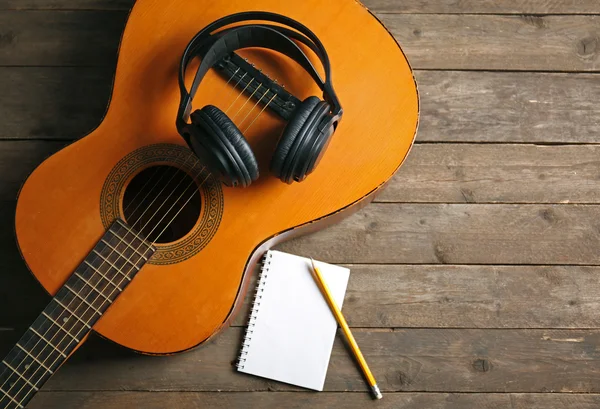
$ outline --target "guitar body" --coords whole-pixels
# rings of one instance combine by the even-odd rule
[[[123,202],[128,183],[140,172],[153,166],[165,165],[183,169],[199,180],[201,202],[198,219],[176,241],[156,244],[157,252],[93,328],[103,336],[130,349],[149,354],[167,354],[188,350],[206,341],[224,327],[241,303],[252,271],[265,249],[291,236],[321,228],[367,203],[398,170],[413,143],[418,120],[418,96],[413,76],[405,57],[391,35],[365,7],[353,0],[283,2],[278,0],[230,1],[167,0],[138,0],[132,11],[122,39],[112,97],[105,118],[95,131],[46,160],[32,173],[21,190],[16,213],[16,233],[21,253],[30,270],[50,294],[55,294],[90,251],[116,217],[126,218]],[[344,117],[320,165],[304,182],[287,185],[268,173],[268,163],[285,122],[270,113],[262,114],[246,135],[255,152],[262,172],[259,180],[246,189],[223,187],[194,165],[194,158],[174,128],[179,99],[177,72],[182,52],[192,37],[203,27],[222,16],[251,9],[277,12],[301,21],[322,39],[332,62],[333,83],[344,108]],[[321,94],[306,72],[286,57],[262,50],[250,49],[239,52],[285,86],[298,99]],[[239,93],[212,70],[201,86],[193,106],[200,107],[208,103],[227,106]],[[319,69],[318,61],[309,54]]]

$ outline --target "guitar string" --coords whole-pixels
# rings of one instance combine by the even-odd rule
[[[132,201],[133,202],[136,200],[139,195],[140,192],[148,185],[150,181],[155,175],[157,171],[158,170],[155,170],[152,176],[144,185],[136,195]],[[148,196],[153,190],[155,186],[157,186],[159,181],[166,175],[167,171],[165,171],[159,180],[153,187],[153,188],[149,190],[145,197],[140,203],[140,204],[144,202]],[[241,68],[238,68],[232,75],[227,82],[227,84],[229,84],[239,70]],[[25,345],[23,347],[29,349],[33,352],[33,350],[41,341],[41,337],[33,347],[34,348],[32,350],[29,346]],[[140,222],[146,212],[145,210],[144,212],[140,217],[132,226],[133,227],[139,222]],[[10,377],[10,375],[0,386],[0,390],[4,392],[3,388],[6,383]],[[107,257],[107,260],[103,261],[99,267],[100,268],[103,266],[113,253],[112,251]],[[158,235],[156,239],[157,241],[160,237],[169,226],[174,220],[170,222],[159,236]],[[172,194],[165,200],[165,202],[156,210],[155,214],[159,211],[169,198]],[[26,399],[29,394],[29,393],[25,395],[25,396],[18,404],[18,406],[22,406],[21,403]],[[184,179],[185,181],[185,174],[184,177],[173,191],[174,193]],[[82,316],[83,318],[88,311],[89,311],[89,306],[84,312]],[[134,210],[132,213],[132,217],[134,215],[137,210],[138,206],[139,207],[139,203],[138,205]],[[18,395],[21,391],[25,385],[26,384],[24,384],[17,393],[16,395],[18,398]],[[92,301],[91,306],[95,303],[99,296],[95,296],[97,297]],[[65,339],[66,335],[58,342],[58,346]],[[153,215],[142,229],[151,221],[154,216],[155,215]],[[77,311],[82,304],[81,303],[73,310]],[[245,73],[240,79],[236,85],[237,86],[241,80],[245,77]],[[192,167],[192,170],[197,165],[198,161],[199,160],[197,160]],[[37,368],[35,372],[31,375],[33,376],[36,375],[39,368]],[[43,353],[46,347],[44,346],[40,352],[40,354]],[[72,302],[74,298],[66,305],[70,307]],[[137,249],[139,250],[143,244],[143,240],[140,240],[141,243],[139,248]],[[57,330],[57,333],[50,339],[51,343],[58,332]],[[11,385],[9,391],[8,389],[9,394],[12,390],[13,386]],[[91,288],[97,291],[97,287],[91,286]],[[105,287],[101,290],[104,291],[108,285],[108,281]],[[172,181],[173,177],[178,173],[176,171],[171,178]],[[158,225],[150,232],[151,235]],[[176,201],[169,210],[169,212],[172,208],[177,202]],[[16,369],[18,370],[20,365],[21,364],[18,364]],[[135,234],[136,238],[138,238],[139,240],[139,235]],[[18,372],[14,371],[17,375],[21,375]],[[164,189],[164,186],[160,193],[158,194],[160,195]],[[184,192],[182,193],[185,193],[189,187],[189,185]],[[120,289],[120,287],[116,286],[115,285],[116,289]],[[67,334],[71,335],[69,331],[64,331],[68,333]],[[56,306],[52,311],[53,313],[56,309]],[[124,283],[123,279],[119,284]],[[60,328],[64,330],[64,327],[60,326]],[[204,170],[204,169],[205,168],[201,169],[200,173]],[[207,180],[210,175],[210,172],[207,177]],[[12,399],[10,395],[7,395],[8,397]],[[148,210],[151,206],[151,205],[147,207]],[[47,332],[46,330],[45,335],[47,335],[48,331]],[[131,270],[127,273],[129,274],[132,270]],[[51,366],[55,363],[56,363],[56,359],[55,361]],[[184,163],[187,162],[187,158]],[[202,185],[206,180],[202,182]],[[26,371],[29,368],[25,368]],[[166,216],[163,216],[163,220],[164,218]],[[114,285],[115,284],[111,282],[111,284],[113,284]],[[155,201],[153,200],[152,204]],[[126,261],[130,261],[129,259]],[[85,327],[81,329],[83,330]],[[187,201],[186,204],[187,206]],[[97,261],[97,256],[96,259]],[[79,331],[78,334],[79,336]],[[39,354],[38,357],[40,356]]]
[[[148,198],[153,191],[160,186],[160,183],[163,179],[168,173],[170,169],[171,168],[167,168],[163,173],[161,177],[157,180],[155,184],[153,184],[151,189],[149,189],[144,197],[141,201],[140,200],[133,211],[132,211],[130,215],[131,219],[133,219],[135,215],[135,214],[140,207]],[[177,174],[179,169],[175,168],[175,172],[173,176]],[[123,216],[126,216],[127,212],[128,211],[124,210]],[[134,227],[133,224],[132,227]],[[140,192],[142,191],[141,189]]]
[[[208,173],[206,178],[201,182],[198,189],[194,189],[194,191],[190,197],[183,206],[177,213],[174,218],[170,221],[156,238],[157,241],[160,237],[166,230],[174,221],[180,213],[197,193],[199,189],[203,186],[210,176],[210,173]],[[148,235],[148,239],[152,234],[159,226],[160,222],[165,218],[172,209],[179,201],[192,185],[196,183],[195,178],[192,178],[192,182],[187,186],[182,193],[171,206],[169,209]],[[181,184],[181,182],[188,176],[186,172],[183,178],[180,181],[178,185],[149,220],[142,228],[142,231],[152,220],[152,219],[168,201],[168,200]],[[123,272],[117,269],[123,276],[123,278],[116,287],[109,295],[108,297],[112,297],[115,291],[120,290],[120,285],[125,282],[126,278],[136,267],[131,267],[126,276]],[[32,390],[30,390],[20,401],[19,405],[28,397]],[[94,305],[99,298],[100,294],[92,301],[91,300],[91,305]],[[60,345],[66,338],[67,334],[65,334],[61,340],[56,344]],[[60,358],[60,354],[49,367],[52,367]],[[141,245],[135,250],[140,250],[144,244],[144,241],[140,239]],[[20,389],[16,394],[17,397],[26,384],[24,383]],[[88,312],[91,307],[87,307],[83,314],[83,316]],[[204,171],[205,167],[203,167],[198,173],[197,177]],[[40,367],[38,367],[31,376],[35,376]],[[199,163],[198,159],[192,167],[192,169]],[[114,253],[117,251],[112,251],[107,257],[107,259]],[[80,336],[79,335],[84,328],[77,332],[76,336]],[[125,261],[129,262],[134,253]],[[102,291],[104,291],[108,286],[107,282]],[[50,341],[53,341],[55,336],[60,332],[57,332]],[[109,302],[107,297],[107,301],[103,301],[100,307],[106,302]],[[132,231],[133,234],[139,239],[138,235]],[[11,388],[6,392],[10,393],[12,389],[12,385]],[[44,359],[44,363],[46,363],[47,359]],[[155,240],[152,244],[154,245],[156,242]],[[45,348],[45,347],[40,351],[41,353]],[[99,268],[104,264],[103,262]],[[67,333],[71,336],[70,332]],[[5,385],[3,383],[2,387]],[[37,382],[34,384],[37,385]],[[97,283],[97,285],[101,283]]]
[[[160,196],[171,182],[172,182],[176,175],[181,172],[178,168],[173,174],[169,180],[158,193],[154,197],[154,198],[146,208],[134,224],[130,225],[134,229],[136,224],[141,222],[143,217],[146,213]],[[187,161],[187,158],[184,164],[184,166]]]
[[[229,85],[229,84],[233,78],[234,78],[238,71],[240,71],[241,67],[238,67],[237,70],[234,71],[225,85],[225,86]],[[234,88],[235,90],[235,87]]]
[[[104,291],[108,286],[108,281],[100,293],[96,287],[90,285],[90,287],[98,292],[98,294],[96,297],[89,305],[81,315],[83,318],[87,312],[91,309],[95,310],[94,305],[98,299],[101,294],[102,296]],[[50,342],[46,341],[49,344],[44,346],[39,352],[38,357],[40,357],[42,353],[46,350],[47,346],[54,347],[52,343],[54,339],[59,333],[59,330],[51,337]],[[27,343],[23,346],[26,348],[33,352],[33,351],[39,344],[43,338],[40,338],[33,347],[28,346]],[[67,304],[67,306],[73,308],[76,312],[82,304],[81,303],[74,308],[71,304],[75,297]],[[101,264],[98,268],[99,270],[103,266],[114,252],[113,250]],[[60,339],[57,344],[59,346],[65,339],[67,334],[71,335],[70,331],[64,331],[68,333]],[[30,377],[36,376],[40,368],[38,367]],[[143,244],[143,239],[142,241],[136,233],[136,238],[140,239],[141,244],[137,251],[141,248]],[[4,386],[8,380],[8,379],[0,386],[0,390],[3,390]],[[17,396],[25,386],[24,383],[17,393],[16,396]],[[198,163],[198,159],[191,168],[194,169]],[[79,331],[78,331],[76,335],[79,336],[81,331],[86,328],[84,327]],[[53,366],[60,357],[60,356],[49,366]],[[19,370],[20,364],[17,364],[16,367],[17,371]],[[10,388],[7,392],[11,392],[13,387],[12,384]],[[48,336],[48,331],[44,331],[46,332],[42,336]],[[56,311],[56,307],[50,312],[51,313]],[[130,269],[130,270],[127,274],[131,273],[134,269]],[[47,364],[47,358],[42,360]],[[122,279],[119,283],[119,285],[124,282]],[[13,371],[18,375],[20,375],[19,372]],[[186,162],[187,164],[188,157],[184,163],[184,166]],[[131,255],[127,261],[130,262]],[[101,305],[102,306],[106,301],[103,301]],[[25,368],[25,371],[22,371],[25,373],[28,368]],[[200,170],[200,174],[204,169],[204,168]],[[120,286],[114,286],[116,287],[120,289]],[[170,195],[166,201],[172,196]],[[181,181],[176,188],[181,184]],[[95,314],[93,311],[91,315]],[[20,401],[22,402],[26,397]],[[50,326],[49,330],[53,327]],[[118,271],[122,274],[122,271]],[[128,277],[125,274],[124,277]],[[157,212],[161,209],[159,208]],[[96,255],[96,260],[98,258]],[[72,326],[71,329],[75,327]],[[184,180],[186,179],[185,178],[181,180]],[[184,174],[188,174],[184,172]],[[148,223],[151,221],[150,219]],[[114,291],[111,294],[112,297],[112,294]],[[36,384],[37,386],[37,381]]]
[[[126,208],[124,208],[124,213],[126,213],[130,207],[136,200],[138,197],[144,190],[154,178],[158,173],[159,168],[158,166],[154,168],[154,170],[152,176],[148,178],[145,184],[139,189],[137,193],[134,197],[128,204]],[[133,214],[137,210],[137,206],[135,210],[134,208]]]
[[[225,113],[227,113],[235,103],[252,83],[254,82],[254,78],[251,79],[251,80],[243,89],[233,101],[227,108],[225,111]],[[244,75],[239,79],[234,88],[235,89],[247,74],[248,73],[244,73]]]
[[[178,173],[182,172],[181,170],[176,168],[175,172],[167,183],[168,185]],[[73,308],[72,303],[75,298],[71,300],[71,302],[67,303],[67,308],[70,307],[74,309],[76,311],[82,304],[80,303],[77,307]],[[137,221],[134,222],[136,225],[150,208],[150,206],[148,206]],[[38,346],[39,342],[41,342],[41,340],[37,340],[39,341],[32,347],[31,347],[28,344],[22,346],[29,348],[34,348],[33,349]],[[98,267],[98,269],[101,269],[107,262],[105,259]],[[84,315],[90,310],[90,306],[83,312],[82,316],[86,316]],[[198,160],[193,164],[191,169],[193,170],[196,166],[198,164]],[[149,192],[146,196],[153,191],[156,186],[155,184],[149,191]],[[183,164],[185,166],[190,157],[186,158],[186,159]],[[166,171],[161,178],[157,182],[157,183],[161,181],[166,174]],[[113,250],[107,257],[110,257],[114,252]],[[46,347],[44,347],[40,352],[40,353],[44,352],[44,351]],[[50,310],[51,313],[56,311],[56,306],[51,312]],[[138,235],[136,235],[136,239],[140,239]],[[47,330],[44,334],[44,336],[48,334]],[[99,256],[95,256],[97,261],[98,260]],[[92,304],[98,299],[97,296],[93,303]],[[54,339],[54,335],[51,340],[52,342]],[[162,189],[159,193],[159,196],[161,192],[162,194]],[[0,388],[4,387],[4,383]],[[163,186],[163,191],[166,186],[166,184],[164,188]],[[186,175],[185,171],[183,175]],[[167,201],[170,197],[170,195],[167,199]],[[177,187],[179,186],[181,182],[180,182]],[[203,168],[200,172],[202,172]],[[58,343],[62,342],[62,340]],[[160,211],[160,206],[159,209]],[[18,370],[18,365],[17,368]]]
[[[180,201],[183,196],[191,186],[196,182],[193,178],[192,181],[183,191],[179,197],[175,200],[171,206],[165,213],[161,219],[156,223],[156,225],[149,234],[148,236],[149,240],[152,234],[164,219],[166,217],[167,217],[176,204]],[[199,189],[196,189],[180,209],[159,234],[157,235],[153,244],[157,241],[177,218],[180,213],[184,210],[187,205],[193,198],[196,194]],[[184,176],[175,188],[167,198],[156,211],[148,220],[148,221],[142,228],[140,232],[151,222],[154,217],[160,210],[168,201],[169,199],[176,191],[188,174],[184,172]],[[109,281],[116,289],[112,291],[110,295],[111,297],[113,295],[115,290],[124,291],[118,286],[124,282],[127,276],[124,275],[124,279],[120,280],[119,285],[116,285],[110,280],[105,277],[108,281],[102,290],[103,291],[108,287]],[[132,201],[133,202],[139,195],[142,190],[149,184],[150,180],[154,178],[158,172],[158,166],[152,175],[136,195]],[[250,125],[245,129],[247,130],[256,120],[273,100],[278,94],[274,94],[274,95],[271,99],[261,111],[254,119]],[[166,174],[168,170],[167,168],[159,180],[149,191],[141,202],[142,204],[154,188]],[[67,335],[74,337],[69,331],[64,329],[64,327],[59,324],[56,325],[67,333],[63,337],[58,343],[59,346],[61,342],[63,342]],[[140,222],[146,212],[151,206],[150,204],[146,210],[140,217],[132,226],[133,227]],[[259,101],[255,104],[250,112],[257,106],[268,93],[268,89],[263,95]],[[239,67],[232,75],[227,82],[228,85],[238,71],[239,71]],[[137,250],[139,250],[143,246],[143,242],[136,233],[132,232],[139,239],[141,243]],[[200,185],[199,188],[201,188],[206,181],[210,176],[210,172],[205,179]],[[104,294],[99,293],[99,294],[91,303],[93,306],[97,300],[98,300],[99,296]],[[86,316],[84,315],[93,307],[87,307],[85,311],[83,312],[82,317]],[[107,259],[115,252],[119,253],[117,249],[114,249],[114,251],[108,254]],[[18,405],[23,402],[29,394],[28,392]],[[25,386],[25,383],[21,388],[16,395],[18,398],[18,395]],[[55,336],[60,332],[58,330],[51,339],[50,341],[53,341]],[[246,74],[243,75],[237,83],[236,86],[239,84]],[[250,97],[251,98],[254,94],[262,85],[261,83],[255,91]],[[171,181],[178,172],[176,171],[172,176],[169,182]],[[98,292],[96,287],[88,284],[90,287]],[[198,159],[191,168],[193,169],[198,163]],[[8,379],[0,387],[3,392],[3,388]],[[106,262],[106,259],[105,261],[97,268],[101,268]],[[46,347],[43,347],[39,354],[43,353]],[[32,376],[36,375],[39,368],[38,367]],[[139,203],[137,208],[133,210],[132,217],[135,212],[139,206]],[[132,267],[127,274],[131,273],[134,269]],[[82,304],[80,303],[75,309],[76,311]],[[51,366],[55,364],[59,357],[51,364]],[[37,346],[41,340],[39,340],[33,348]],[[105,302],[110,302],[107,297],[107,301],[103,301],[102,304]],[[12,392],[12,385],[11,387],[8,392]],[[203,167],[199,173],[201,173],[205,168]],[[164,186],[159,195],[164,191]],[[133,253],[127,260],[128,263]],[[71,306],[71,301],[66,305]],[[117,270],[122,274],[124,274],[120,271],[113,266]],[[21,375],[19,373],[15,371],[17,375]],[[246,119],[249,114],[247,114],[244,120]],[[79,336],[80,331],[76,334]],[[187,161],[187,158],[184,163],[184,165]],[[48,332],[46,330],[45,336]],[[29,348],[27,345],[23,346]],[[96,286],[101,283],[100,281]],[[26,371],[29,368],[25,368]],[[81,329],[82,331],[85,327]],[[38,353],[38,357],[40,356]],[[11,397],[7,395],[9,398]]]
[[[131,214],[132,220],[137,210],[146,200],[153,191],[155,187],[159,186],[159,182],[163,179],[169,169],[166,169],[161,177],[146,194],[144,198],[139,202],[136,207]],[[124,209],[124,216],[127,212],[127,210],[139,195],[146,187],[154,176],[154,173],[151,179],[150,177],[141,189],[137,193],[136,195],[128,205],[126,209]],[[229,78],[225,85],[226,87],[230,83],[237,73],[240,71],[241,67],[238,67]],[[243,75],[234,86],[234,90],[241,80],[245,77],[246,73]],[[157,165],[154,172],[157,173],[158,167]],[[176,168],[174,176],[178,171]],[[131,227],[135,227],[135,224],[131,226]]]
[[[88,285],[99,294],[96,297],[90,304],[87,308],[86,306],[85,309],[81,315],[81,317],[85,317],[85,315],[92,309],[96,310],[93,306],[109,285],[108,281],[104,287],[103,285],[101,292],[96,288],[100,283],[96,283],[96,287]],[[180,185],[187,175],[187,173],[183,171],[184,175],[184,178],[182,178],[176,187],[163,203],[157,210],[155,213],[155,216],[170,198]],[[52,343],[55,339],[55,337],[59,334],[59,330],[50,338],[49,342],[47,341],[45,342],[49,345],[45,345],[40,351],[37,357],[39,358],[48,346],[54,347]],[[105,260],[102,262],[98,268],[100,270],[110,258],[116,251],[113,251],[107,255]],[[39,344],[43,338],[40,338],[33,347],[28,346],[27,344],[22,346],[33,352],[33,351]],[[77,306],[73,308],[72,303],[75,299],[75,296],[68,304],[67,302],[67,307],[72,307],[76,312],[82,304],[81,303]],[[57,347],[67,338],[67,334],[72,335],[69,330],[64,332],[68,332],[57,342]],[[127,276],[117,269],[124,277],[119,283],[115,289],[115,291],[118,287],[120,291],[120,285],[125,282]],[[137,234],[134,235],[140,240],[141,244],[136,250],[139,250],[143,245],[143,240],[139,238]],[[39,366],[30,376],[30,378],[36,375],[40,368]],[[51,367],[57,362],[61,355],[59,355],[49,367]],[[16,397],[26,385],[25,382],[16,394]],[[0,386],[0,390],[4,390],[4,386],[8,380],[8,379]],[[194,169],[199,162],[197,159],[191,168]],[[152,220],[154,216],[145,224],[142,229],[145,228]],[[166,184],[170,183],[173,178],[177,173],[176,172]],[[11,393],[13,387],[12,385],[6,393]],[[84,327],[75,335],[79,336],[81,332],[86,327]],[[19,371],[20,364],[17,364],[15,370]],[[48,364],[47,363],[48,358],[42,360],[44,364]],[[140,216],[140,220],[148,209],[150,209],[150,205],[145,212]],[[48,330],[41,336],[48,336]],[[127,274],[129,274],[134,270],[131,268]],[[125,261],[130,262],[131,256]],[[21,401],[25,400],[28,395],[28,393]],[[157,226],[149,233],[151,234],[158,226]],[[101,307],[107,301],[102,301]],[[205,168],[203,167],[199,173],[201,173]],[[186,190],[191,186],[192,185],[187,185]],[[110,295],[111,297],[114,293],[114,289]],[[184,162],[184,166],[187,162],[188,158]],[[56,311],[56,307],[50,312]],[[12,371],[19,375],[21,374],[18,372]],[[71,330],[75,327],[71,326]],[[92,315],[95,314],[92,310]],[[49,331],[52,327],[52,324],[49,329]],[[29,368],[26,368],[24,373]],[[135,222],[136,224],[141,220]],[[195,183],[194,179],[192,183]],[[96,255],[96,261],[98,258]],[[37,385],[37,381],[35,384]]]
[[[241,127],[248,117],[253,111],[260,103],[270,90],[270,89],[267,88],[266,92],[261,95],[263,96],[261,96],[247,113],[244,118],[240,121],[239,127]]]
[[[231,120],[234,121],[243,109],[254,96],[258,90],[262,87],[263,84],[261,82],[258,86],[246,100],[244,104],[240,107]]]
[[[135,213],[141,204],[147,199],[150,194],[164,177],[167,174],[168,168],[162,175],[159,179],[147,193],[143,200],[139,202],[138,206],[136,206],[136,207],[132,213],[132,218],[135,214]],[[142,214],[137,221],[133,223],[132,227],[134,227],[137,223],[141,221],[147,210],[151,208],[152,205],[156,199],[161,194],[164,189],[171,181],[178,172],[178,170],[176,170],[174,174],[171,177],[171,178],[155,198]],[[137,193],[132,202],[126,207],[129,208],[130,204],[135,201],[139,195],[154,177],[157,173],[157,171],[158,167],[157,167],[154,172],[153,174],[144,185]],[[184,173],[184,177],[178,184],[171,194],[169,195],[165,201],[166,204],[166,202],[176,190],[179,186],[184,179],[185,181],[185,171]],[[36,344],[32,348],[27,345],[27,343],[22,347],[29,349],[33,351],[41,341],[41,339],[39,339]],[[239,67],[230,77],[227,82],[226,85],[228,85],[235,76],[240,69]],[[114,252],[113,250],[107,257],[107,259],[102,262],[98,268],[99,269],[101,269],[110,257]],[[83,312],[82,317],[84,317],[86,313],[90,310],[91,307],[89,307]],[[0,390],[4,391],[3,390],[5,384],[8,379],[0,386]],[[71,307],[72,308],[71,304],[72,302],[75,298],[73,298],[68,304],[67,302],[67,307]],[[45,351],[46,347],[46,346],[40,350],[39,354],[41,354]],[[65,339],[66,335],[58,342],[58,346]],[[80,303],[77,307],[73,308],[76,312],[82,304]],[[192,169],[194,169],[198,163],[198,160],[193,164]],[[58,330],[57,332],[50,340],[51,342],[54,341],[54,337],[58,334]],[[92,301],[92,305],[95,303],[99,296],[95,296],[97,297]],[[108,286],[108,281],[102,290],[103,292]],[[36,375],[39,368],[37,368],[35,372],[31,375],[33,376]],[[157,210],[155,213],[156,214],[164,204],[164,202]],[[22,389],[25,385],[23,385],[19,391],[18,390],[17,395],[19,394]],[[154,215],[148,220],[148,224],[151,221],[154,216]],[[243,75],[238,82],[242,80],[246,74]],[[97,291],[97,288],[90,286],[92,289]],[[55,307],[51,312],[55,312],[57,307]],[[186,162],[187,163],[188,158],[186,158],[185,162],[184,160],[184,166]],[[139,235],[135,234],[136,238],[140,239],[139,238]],[[20,365],[21,364],[18,364],[16,369],[18,370]],[[48,331],[47,330],[44,335],[48,335]],[[113,282],[109,280],[111,284],[115,285],[114,284]],[[67,332],[70,336],[70,331],[64,331]],[[12,385],[9,391],[9,393],[12,389]],[[115,287],[119,289],[121,288],[117,286],[116,286]],[[199,172],[201,173],[204,169],[204,168]],[[159,236],[158,235],[157,240],[161,237]],[[60,328],[64,330],[64,327],[60,327]],[[122,280],[119,284],[123,283],[123,281]],[[96,256],[96,261],[98,258],[98,256]],[[128,275],[131,271],[131,269],[128,273]],[[142,239],[140,241],[143,243]],[[94,314],[92,311],[92,315]],[[51,365],[54,365],[55,361],[54,363]],[[25,368],[26,372],[27,368]],[[126,211],[125,209],[124,212]]]
[[[247,134],[246,133],[267,108],[271,103],[278,95],[276,92],[273,96],[262,109],[254,118],[252,122],[243,130],[243,134]]]

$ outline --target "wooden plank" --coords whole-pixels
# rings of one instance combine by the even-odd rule
[[[129,10],[133,5],[136,0],[2,0],[0,3],[0,10],[86,10]]]
[[[127,12],[69,11],[45,11],[0,11],[0,26],[2,30],[0,38],[0,66],[115,66],[118,46],[127,16]]]
[[[600,145],[571,146],[445,144],[415,145],[406,163],[375,202],[434,203],[581,203],[595,204],[600,203],[600,180],[598,176]],[[24,180],[44,159],[65,146],[66,142],[33,141],[0,141],[0,200],[14,200]]]
[[[409,0],[405,1],[391,0],[364,0],[363,3],[372,10],[379,13],[411,13],[420,14],[424,13],[447,14],[459,14],[463,13],[470,14],[589,14],[600,14],[600,7],[596,0],[504,0],[500,1],[492,0]]]
[[[600,45],[598,41],[599,16],[523,16],[489,15],[383,14],[379,16],[402,46],[414,68],[421,69],[492,70],[590,71],[597,72],[600,67]]]
[[[404,1],[392,0],[364,0],[363,3],[374,12],[383,13],[414,13],[457,14],[461,13],[478,14],[600,14],[600,8],[595,0],[504,0],[500,2],[492,0],[437,0],[433,1],[419,0],[408,0]],[[0,9],[9,10],[38,9],[56,9],[73,10],[77,9],[114,10],[128,10],[133,4],[135,0],[3,0],[0,4]]]
[[[381,18],[403,47],[414,68],[421,69],[582,71],[598,72],[600,48],[597,40],[600,17],[587,15],[551,16],[470,15],[415,14],[380,14]],[[6,11],[0,11],[0,25],[4,31],[0,51],[0,66],[30,65],[59,66],[65,65],[88,66],[92,65],[101,66],[114,64],[119,40],[127,15],[126,11]]]
[[[480,266],[346,265],[352,270],[344,305],[344,313],[350,325],[356,327],[502,328],[600,328],[599,303],[597,295],[600,291],[598,280],[600,269],[596,267],[570,266]],[[234,321],[233,326],[243,326],[248,321],[251,299],[247,297],[244,308]]]
[[[65,142],[33,141],[0,141],[0,201],[14,201],[17,197],[19,190],[29,174],[45,159],[65,146]]]
[[[523,73],[417,71],[416,76],[420,91],[421,107],[421,121],[416,141],[510,142],[597,143],[600,125],[596,120],[600,115],[600,107],[594,102],[600,100],[600,90],[597,86],[598,76],[593,74]],[[532,55],[529,59],[533,61],[541,57]],[[475,64],[477,57],[468,57]]]
[[[311,256],[327,262],[357,264],[373,263],[378,264],[511,264],[568,265],[599,265],[600,229],[597,222],[600,217],[600,205],[562,205],[400,204],[385,204],[377,203],[369,206],[340,223],[320,232],[282,244],[279,248],[295,254]],[[14,202],[0,202],[0,226],[10,226],[13,222]],[[15,251],[6,249],[4,245],[14,241],[11,228],[4,228],[0,234],[0,257],[5,257]]]
[[[354,334],[383,391],[456,392],[545,392],[598,393],[600,382],[600,356],[596,347],[600,341],[600,330],[521,330],[439,329],[365,330],[355,329]],[[167,357],[136,356],[100,339],[86,343],[46,385],[45,391],[280,391],[301,390],[285,384],[239,373],[233,367],[241,343],[243,328],[231,328],[206,346],[184,354]],[[367,392],[367,387],[350,354],[338,335],[334,346],[325,387],[325,391],[350,391]]]
[[[351,325],[358,327],[426,327],[487,328],[581,328],[600,327],[597,295],[600,289],[597,280],[599,267],[571,266],[446,266],[426,265],[422,266],[402,265],[348,265],[352,270],[344,311]],[[2,245],[3,268],[0,274],[0,297],[2,304],[0,311],[0,327],[26,328],[50,299],[28,271],[17,250],[12,230],[7,228],[0,231],[0,241]],[[234,322],[236,326],[244,325],[248,315],[249,299]],[[14,212],[12,206],[0,207],[7,223],[2,226],[10,226]],[[354,245],[348,245],[345,259],[351,258]],[[313,248],[307,251],[314,253],[318,250]],[[291,242],[290,247],[294,250],[295,245]],[[504,252],[500,247],[497,252]]]
[[[418,145],[414,147],[406,162],[376,201],[381,202],[481,203],[600,203],[600,145],[572,146],[445,144]]]
[[[600,207],[593,205],[536,205],[386,204],[372,204],[348,219],[323,231],[280,245],[282,250],[335,263],[460,264],[584,264],[597,265],[600,261],[600,229],[598,223]]]
[[[71,140],[81,137],[98,125],[105,112],[111,91],[113,73],[111,67],[101,68],[46,67],[42,68],[0,68],[0,87],[3,91],[0,95],[0,117],[2,125],[0,132],[0,139],[21,139],[26,138],[45,139],[49,138]]]
[[[594,102],[600,100],[600,89],[597,85],[597,75],[591,74],[457,72],[452,71],[416,71],[421,97],[421,122],[416,142],[474,142],[597,143],[600,132],[600,123],[596,120],[600,115],[600,106]],[[107,105],[112,86],[113,67],[0,67],[0,89],[5,90],[0,96],[0,119],[3,125],[0,130],[0,139],[24,139],[47,138],[71,140],[81,137],[100,122]]]
[[[356,327],[421,327],[480,328],[587,328],[600,327],[597,295],[600,290],[597,278],[600,272],[598,267],[572,266],[478,266],[348,265],[352,272],[344,308],[349,324]],[[27,270],[19,255],[11,229],[3,229],[0,238],[4,250],[2,271],[0,275],[0,297],[2,304],[0,311],[0,327],[25,328],[34,320],[50,299]],[[249,311],[249,300],[247,297],[244,308],[234,321],[235,326],[245,325]],[[12,209],[3,208],[8,213],[12,216]]]
[[[262,408],[266,409],[286,407],[300,408],[335,408],[362,409],[367,405],[373,405],[372,399],[366,393],[358,394],[323,393],[267,392],[234,393],[222,392],[181,392],[177,393],[159,392],[48,392],[42,390],[28,406],[32,409],[41,409],[69,407],[84,407],[88,409],[107,409],[129,407],[142,407],[146,409],[162,409],[166,408],[193,409],[204,407],[229,409],[234,408]],[[472,408],[505,409],[546,409],[551,408],[594,409],[600,406],[600,394],[465,394],[432,393],[387,393],[382,401],[377,402],[377,409],[459,409]]]

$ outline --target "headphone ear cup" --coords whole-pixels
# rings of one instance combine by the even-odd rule
[[[196,132],[192,134],[192,139],[197,138],[198,149],[193,150],[201,159],[205,159],[205,164],[228,186],[241,186],[246,187],[259,177],[258,164],[250,146],[235,124],[218,108],[212,105],[208,105],[198,111],[194,112],[191,116],[192,122],[195,126]],[[199,152],[203,148],[208,152]],[[196,145],[192,140],[192,146]]]
[[[278,142],[271,162],[270,168],[272,173],[283,181],[287,183],[286,176],[284,170],[290,159],[290,153],[299,133],[303,128],[306,122],[315,108],[322,101],[313,95],[304,100],[284,129]]]
[[[290,181],[294,180],[301,183],[316,167],[325,153],[334,132],[333,118],[330,114],[331,108],[327,102],[321,101],[306,122],[305,126],[300,132],[297,137],[298,141],[298,145],[290,160],[289,169],[283,171],[287,174]]]

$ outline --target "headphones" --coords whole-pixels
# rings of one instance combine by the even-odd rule
[[[304,25],[290,18],[278,14],[266,12],[243,12],[224,17],[212,23],[196,34],[183,53],[179,71],[179,83],[181,98],[176,124],[178,131],[192,150],[216,177],[228,186],[248,186],[260,176],[257,161],[249,144],[239,129],[225,113],[214,105],[208,105],[192,113],[192,101],[203,78],[212,66],[236,50],[253,47],[266,48],[283,54],[294,60],[308,72],[323,92],[323,99],[313,96],[306,98],[293,112],[278,141],[270,166],[271,172],[285,183],[301,182],[316,168],[326,149],[342,116],[343,110],[333,89],[329,58],[323,45],[316,35]],[[185,71],[194,57],[201,57],[201,62],[189,93],[184,83]],[[324,67],[325,77],[324,82],[297,42],[303,43],[317,55]],[[217,31],[228,25],[249,20],[265,21],[282,24],[287,27],[269,24],[245,24]]]

